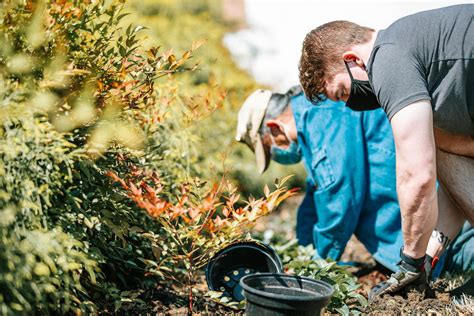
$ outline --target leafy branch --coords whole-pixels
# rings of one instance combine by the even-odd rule
[[[266,186],[264,190],[265,197],[258,199],[251,198],[247,201],[241,201],[240,196],[230,182],[223,178],[220,182],[213,185],[204,193],[202,198],[193,198],[193,193],[201,190],[201,183],[197,180],[191,183],[182,183],[181,188],[181,196],[172,202],[161,194],[165,188],[154,172],[148,174],[136,184],[132,179],[124,180],[113,172],[108,172],[108,176],[121,185],[126,192],[128,197],[160,223],[166,233],[166,238],[170,240],[167,259],[175,267],[182,267],[186,272],[188,280],[190,310],[192,310],[192,291],[195,281],[195,272],[209,261],[216,252],[231,243],[245,238],[246,230],[257,221],[256,220],[272,211],[282,202],[295,193],[296,189],[288,190],[285,186],[289,176],[277,183],[273,192]],[[158,248],[162,238],[153,236],[153,246]]]

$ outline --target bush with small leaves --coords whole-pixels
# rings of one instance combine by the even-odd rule
[[[1,24],[0,71],[0,248],[0,314],[57,313],[111,311],[122,308],[128,297],[136,297],[135,291],[154,288],[161,278],[157,276],[143,277],[147,270],[146,260],[161,261],[144,232],[160,234],[163,230],[160,224],[146,217],[141,209],[123,197],[104,174],[110,170],[124,174],[131,162],[141,168],[157,170],[164,183],[169,184],[168,196],[179,194],[180,188],[172,184],[189,179],[193,172],[193,137],[189,129],[183,128],[192,118],[189,111],[176,102],[176,82],[170,79],[178,73],[193,69],[186,64],[199,44],[189,43],[190,49],[180,56],[156,47],[142,48],[141,27],[124,25],[123,20],[126,16],[122,1],[4,1],[0,7]],[[215,107],[208,101],[208,107],[201,111],[194,105],[198,116]]]
[[[357,291],[361,286],[356,279],[347,269],[347,267],[337,265],[335,261],[314,258],[315,251],[312,245],[305,246],[299,246],[296,240],[276,247],[277,251],[281,257],[284,264],[284,268],[285,272],[324,281],[332,285],[334,289],[334,293],[327,308],[328,312],[349,315],[361,314],[362,308],[367,306],[367,301],[363,295]]]
[[[241,201],[240,196],[230,182],[224,179],[209,188],[198,179],[181,185],[181,193],[179,199],[172,202],[162,193],[168,191],[155,174],[137,173],[126,181],[113,172],[107,174],[125,189],[128,197],[160,223],[166,233],[160,235],[149,233],[144,233],[152,242],[153,249],[161,254],[166,253],[159,265],[153,261],[149,261],[149,273],[156,273],[161,276],[167,274],[169,279],[174,280],[178,283],[183,279],[187,279],[189,299],[189,310],[193,311],[193,286],[197,282],[196,271],[203,266],[221,249],[234,242],[244,240],[249,227],[259,218],[269,213],[283,201],[294,194],[295,189],[287,190],[285,184],[290,177],[284,178],[281,182],[277,182],[275,190],[271,192],[267,186],[264,190],[265,198]],[[179,278],[180,271],[185,277]]]

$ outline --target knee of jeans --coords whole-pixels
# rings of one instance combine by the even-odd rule
[[[460,234],[453,242],[451,246],[450,246],[446,255],[445,271],[455,273],[457,273],[465,271],[474,270],[474,228],[467,223],[466,223],[463,228]]]

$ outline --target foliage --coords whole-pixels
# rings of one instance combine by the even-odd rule
[[[228,96],[223,88],[215,86],[212,76],[198,84],[199,89],[187,91],[186,74],[198,68],[189,62],[202,43],[191,38],[179,47],[184,51],[178,53],[145,43],[143,26],[124,23],[128,17],[122,1],[36,1],[6,1],[0,7],[2,44],[0,48],[0,252],[0,314],[108,313],[129,311],[130,305],[145,308],[144,295],[172,277],[179,283],[182,274],[169,272],[194,271],[205,263],[218,246],[241,237],[243,231],[231,225],[246,225],[273,208],[289,193],[280,187],[263,199],[248,201],[249,205],[241,207],[237,192],[224,181],[216,188],[196,178],[207,156],[199,153],[197,128],[194,124],[212,116]],[[144,187],[155,191],[157,197],[175,209],[179,206],[188,210],[167,224],[162,213],[154,219],[145,215],[141,208],[123,194],[123,189],[113,184],[107,173],[119,175],[128,181],[157,180]],[[189,245],[196,239],[192,247],[178,247],[176,235]],[[179,72],[184,82],[174,79]],[[172,31],[162,28],[162,35]],[[201,216],[189,217],[201,211]]]
[[[87,305],[89,302],[80,302],[76,295],[76,293],[84,290],[80,281],[80,276],[85,274],[83,270],[89,271],[90,282],[95,283],[95,271],[98,265],[95,261],[88,258],[81,250],[82,244],[56,228],[49,231],[34,230],[30,231],[22,230],[17,234],[10,234],[5,229],[1,229],[0,256],[1,267],[0,284],[2,297],[0,309],[3,316],[11,313],[20,314],[34,310],[56,310],[60,309],[67,310],[73,306],[79,304]]]
[[[154,288],[159,277],[143,278],[146,268],[144,260],[162,260],[155,257],[151,243],[141,232],[161,233],[161,226],[148,218],[113,186],[105,174],[109,169],[124,174],[130,161],[144,169],[155,169],[164,183],[169,184],[169,196],[179,193],[177,182],[186,180],[193,171],[192,137],[184,122],[213,109],[213,104],[192,113],[175,101],[176,83],[172,81],[157,82],[160,77],[166,78],[187,69],[185,64],[199,44],[177,57],[171,51],[163,52],[156,46],[143,51],[137,34],[143,29],[137,26],[122,27],[123,3],[113,1],[108,5],[103,1],[10,2],[0,5],[2,45],[0,49],[0,116],[1,120],[0,133],[0,241],[0,314],[65,313],[80,310],[84,312],[111,311],[122,307],[119,303],[135,296],[130,290]],[[199,108],[190,101],[192,109]]]
[[[346,267],[337,265],[335,261],[314,258],[315,252],[312,245],[305,246],[298,246],[296,241],[290,241],[289,243],[275,247],[281,257],[284,265],[285,272],[292,274],[309,277],[318,280],[322,280],[332,285],[334,289],[334,293],[327,308],[331,313],[336,313],[345,315],[361,313],[361,308],[366,306],[367,302],[364,296],[356,291],[362,286],[357,283],[357,279],[348,271]]]
[[[154,251],[166,254],[158,266],[154,261],[146,261],[150,266],[149,272],[160,275],[167,274],[169,279],[179,282],[178,272],[181,268],[187,275],[190,310],[193,310],[193,286],[196,281],[195,272],[207,263],[219,250],[228,245],[244,238],[246,229],[258,219],[270,212],[284,200],[293,194],[296,190],[286,190],[284,185],[288,178],[276,183],[276,189],[270,193],[269,187],[265,187],[265,199],[251,199],[245,202],[240,201],[240,196],[230,182],[223,179],[201,195],[203,184],[197,178],[194,182],[183,183],[181,187],[181,198],[174,204],[162,195],[166,189],[155,174],[136,173],[134,178],[126,180],[122,179],[116,174],[111,171],[108,175],[122,186],[126,191],[128,196],[140,207],[144,209],[161,224],[166,234],[157,235],[152,233],[144,234],[151,240]],[[140,183],[134,184],[138,177]],[[236,206],[244,202],[245,206]]]
[[[289,181],[288,186],[304,186],[304,172],[300,166],[283,166],[272,162],[270,168],[261,176],[257,172],[254,154],[245,146],[234,141],[238,110],[247,96],[258,87],[251,76],[237,67],[228,50],[223,44],[224,33],[235,30],[233,25],[221,20],[221,0],[177,0],[173,1],[163,0],[129,0],[127,4],[133,14],[129,16],[132,22],[148,26],[142,33],[146,37],[145,42],[150,44],[158,42],[167,47],[173,47],[178,54],[186,50],[190,42],[198,40],[204,42],[201,48],[193,54],[193,61],[198,65],[197,71],[183,73],[180,77],[181,92],[185,91],[195,96],[207,96],[209,87],[215,87],[217,93],[210,94],[211,103],[219,104],[218,110],[200,116],[196,125],[189,127],[201,140],[196,146],[197,158],[195,163],[197,171],[215,174],[215,182],[224,174],[234,182],[240,192],[246,197],[252,195],[256,197],[262,196],[261,188],[266,184],[271,185],[275,179],[291,174],[296,174]],[[191,100],[181,93],[179,98],[185,105]],[[226,98],[222,102],[219,95],[225,91]]]

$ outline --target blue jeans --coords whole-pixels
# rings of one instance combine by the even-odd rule
[[[433,273],[433,277],[435,278],[446,272],[453,274],[457,274],[469,271],[474,271],[474,228],[467,221],[463,226],[461,231],[448,248],[444,255],[441,258]]]

